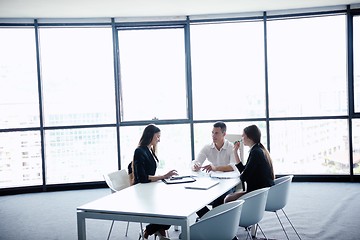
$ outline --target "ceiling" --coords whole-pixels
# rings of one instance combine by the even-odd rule
[[[279,10],[284,10],[304,8],[324,7],[354,4],[360,3],[360,0],[263,0],[0,0],[0,18],[82,18],[133,17],[155,17],[178,16],[213,15],[214,14],[230,14]]]

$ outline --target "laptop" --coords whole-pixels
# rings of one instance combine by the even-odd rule
[[[190,189],[206,190],[211,188],[216,185],[219,184],[219,180],[211,179],[213,178],[209,178],[203,177],[205,178],[198,178],[197,177],[196,182],[190,183],[185,185],[185,188]]]

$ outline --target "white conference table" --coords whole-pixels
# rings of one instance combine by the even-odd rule
[[[213,187],[207,190],[187,189],[183,186],[188,183],[174,184],[166,184],[161,181],[135,185],[83,205],[77,208],[77,218],[78,240],[86,240],[86,219],[102,219],[135,222],[153,223],[180,226],[182,233],[182,239],[190,239],[189,225],[191,225],[189,221],[191,216],[199,210],[226,192],[239,184],[240,178],[232,178],[230,179],[220,179],[220,183]]]

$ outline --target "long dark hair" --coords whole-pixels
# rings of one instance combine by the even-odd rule
[[[147,125],[143,132],[142,136],[141,137],[138,145],[141,146],[148,146],[151,142],[153,138],[153,137],[156,133],[160,132],[160,129],[156,126],[154,124],[151,124]],[[157,158],[155,154],[156,152],[156,146],[152,146],[151,150],[154,155],[157,161]]]
[[[261,139],[261,132],[259,128],[255,125],[251,125],[245,128],[244,127],[244,132],[249,139],[250,139],[260,146],[264,153],[270,167],[273,179],[275,179],[275,176],[273,168],[272,160],[270,155],[268,151],[263,145],[260,141]]]
[[[153,138],[153,137],[156,133],[160,132],[160,129],[156,126],[154,124],[150,124],[145,127],[145,128],[138,144],[138,146],[148,146],[151,142]],[[132,185],[135,183],[134,170],[134,158],[131,163],[131,167],[129,166],[128,165],[128,170],[130,185]],[[157,162],[158,161],[159,161],[155,153],[156,153],[156,146],[152,146],[152,147],[150,150]]]

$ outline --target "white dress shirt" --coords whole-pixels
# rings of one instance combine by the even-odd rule
[[[197,157],[193,162],[193,164],[198,164],[200,167],[204,163],[206,159],[213,165],[216,167],[217,166],[231,165],[234,170],[238,170],[235,166],[236,162],[233,150],[234,145],[226,139],[224,139],[224,144],[220,150],[217,149],[214,143],[208,144],[204,146],[197,156]]]

